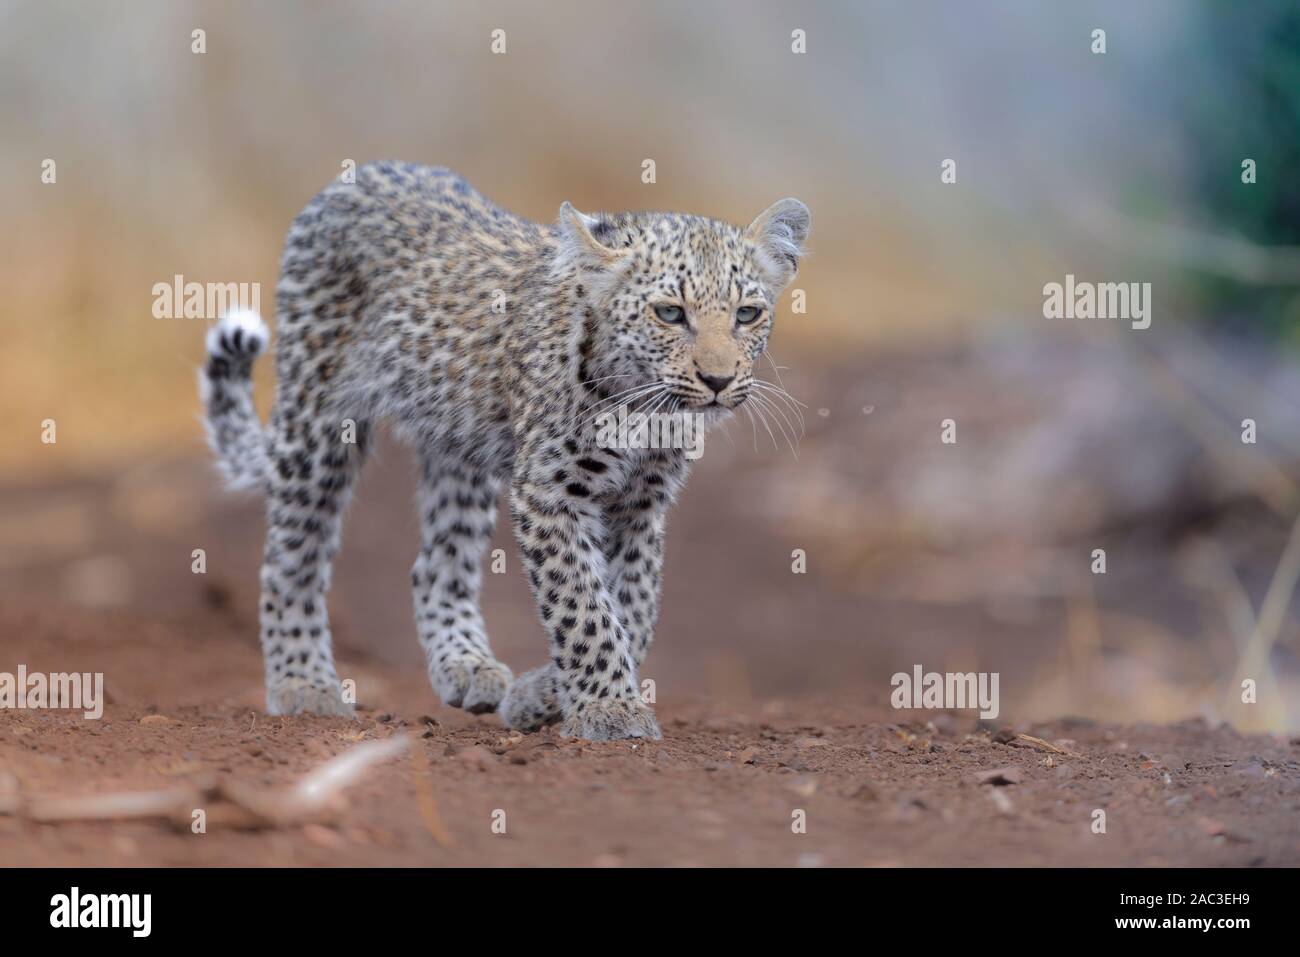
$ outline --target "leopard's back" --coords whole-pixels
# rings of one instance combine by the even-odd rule
[[[555,249],[554,232],[500,209],[448,169],[382,161],[358,169],[355,183],[334,182],[313,199],[293,223],[286,239],[277,298],[279,400],[322,417],[387,418],[399,432],[451,455],[479,460],[498,471],[508,466],[511,356],[527,346],[527,305],[539,299]]]

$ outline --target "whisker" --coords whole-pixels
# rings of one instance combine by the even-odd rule
[[[645,385],[635,386],[602,400],[577,412],[574,417],[574,423],[580,418],[585,418],[587,422],[595,418],[604,412],[635,400],[642,395],[663,386],[662,380]]]
[[[797,405],[803,408],[809,408],[809,406],[796,398],[785,389],[777,385],[762,379],[755,377],[752,382],[786,398]]]
[[[597,400],[595,407],[607,402],[613,402],[625,396],[639,391],[643,389],[663,384],[661,380],[652,383],[635,385],[620,391],[602,399]]]
[[[792,417],[786,417],[786,422],[790,427],[792,432],[796,432],[801,436],[806,433],[806,422],[802,413],[788,402],[786,397],[777,393],[760,390],[755,390],[752,395],[765,397],[784,418],[788,411]],[[796,430],[795,424],[795,422],[799,423]]]
[[[780,373],[782,368],[789,370],[788,367],[778,366],[770,352],[767,348],[764,348],[764,356],[766,357],[776,376],[779,384],[784,391],[785,387]]]
[[[757,414],[759,421],[768,432],[771,439],[774,445],[774,449],[779,450],[779,445],[771,428],[763,407],[761,404],[754,404],[753,408]],[[752,397],[757,397],[757,392]]]
[[[651,383],[631,390],[593,408],[593,411],[608,411],[623,405],[630,405],[634,403],[648,401],[648,396],[655,395],[664,386],[660,383]]]
[[[808,408],[808,405],[800,401],[783,388],[765,380],[756,378],[751,381],[761,388],[788,401],[793,410],[804,409]]]
[[[586,386],[611,379],[618,378],[632,377],[636,373],[623,373],[593,378],[579,383],[580,386]]]
[[[662,393],[656,393],[645,401],[643,409],[639,414],[643,415],[646,429],[650,430],[652,418],[658,408],[672,398],[671,388],[664,385]],[[648,430],[646,437],[650,441],[650,434]]]
[[[581,427],[585,429],[589,425],[595,425],[597,420],[607,415],[615,415],[618,408],[628,408],[629,414],[634,411],[629,405],[633,402],[641,402],[643,408],[650,402],[657,400],[659,396],[658,390],[663,386],[649,386],[643,391],[627,398],[621,402],[597,411],[584,421]]]
[[[726,437],[731,447],[734,449],[736,448],[735,439],[730,433],[732,418],[728,418],[722,423],[722,427],[719,431]]]
[[[659,408],[666,403],[668,399],[672,398],[672,390],[666,387],[662,395],[657,395],[648,400],[646,408],[644,412],[648,421],[650,416],[654,415]]]
[[[757,452],[757,432],[755,420],[753,413],[749,406],[747,404],[739,407],[744,411],[745,411],[751,423],[751,428],[753,435],[753,449],[756,454]]]
[[[807,404],[803,403],[792,395],[784,384],[781,370],[788,367],[779,366],[776,362],[769,349],[765,347],[763,352],[776,377],[779,390],[783,396],[796,406],[804,408],[810,408]],[[755,381],[761,382],[770,387],[772,383],[767,383],[755,376]],[[800,414],[801,425],[804,419]]]
[[[779,411],[772,404],[762,393],[754,393],[753,397],[758,403],[761,415],[766,411],[776,412],[779,416]],[[774,420],[777,428],[787,442],[796,460],[798,455],[794,440],[782,424],[779,418]]]
[[[774,400],[770,394],[760,391],[752,393],[756,399],[761,397],[768,402],[776,413],[782,417],[792,433],[796,433],[796,430],[801,436],[806,429],[806,426],[802,416],[794,409],[795,417],[799,423],[799,429],[797,430],[782,408]]]

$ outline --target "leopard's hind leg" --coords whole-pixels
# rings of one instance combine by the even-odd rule
[[[418,638],[425,653],[431,683],[445,704],[475,713],[495,711],[512,679],[512,672],[492,655],[479,604],[483,558],[494,528],[501,480],[466,465],[446,463],[430,452],[423,457],[417,501],[421,528],[421,549],[411,572]]]
[[[273,714],[352,714],[352,703],[344,699],[334,664],[326,597],[330,585],[332,561],[338,547],[342,517],[369,444],[370,428],[365,421],[316,419],[283,403],[272,416],[267,510],[268,524],[261,578],[261,635],[266,671],[268,710]]]

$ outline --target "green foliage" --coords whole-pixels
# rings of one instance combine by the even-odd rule
[[[1231,0],[1212,0],[1204,6],[1197,32],[1206,61],[1218,67],[1189,82],[1185,103],[1192,163],[1193,205],[1206,227],[1217,233],[1236,235],[1262,246],[1300,246],[1300,3],[1295,0],[1257,0],[1248,4]],[[1193,292],[1212,322],[1247,327],[1264,335],[1300,340],[1300,289],[1295,286],[1253,286],[1214,276],[1197,276]],[[1255,184],[1242,183],[1242,161],[1248,157],[1257,163]]]

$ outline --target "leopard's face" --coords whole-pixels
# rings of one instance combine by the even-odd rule
[[[764,212],[748,229],[696,216],[646,213],[588,217],[573,211],[569,226],[588,265],[597,267],[586,370],[600,395],[614,397],[644,411],[695,410],[718,415],[743,403],[753,387],[755,362],[763,353],[772,330],[776,300],[795,275],[810,223],[807,208],[796,200],[783,200]]]

